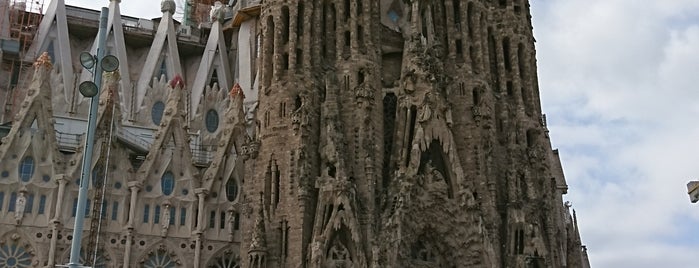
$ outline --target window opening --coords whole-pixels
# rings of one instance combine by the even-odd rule
[[[19,169],[19,173],[21,181],[26,183],[30,181],[33,175],[35,168],[35,163],[34,159],[30,156],[28,156],[24,158],[20,164]]]
[[[175,181],[174,174],[169,171],[165,173],[161,179],[161,189],[163,194],[167,196],[171,195],[173,193],[175,186]]]
[[[186,223],[186,208],[180,208],[180,226],[184,226]]]
[[[24,213],[32,213],[33,210],[34,194],[30,194],[27,196],[25,208],[24,209]]]
[[[209,228],[211,229],[215,228],[216,211],[211,211],[210,214],[209,224]]]
[[[156,205],[154,209],[154,217],[153,222],[154,224],[158,224],[160,221],[160,213],[161,207],[158,205]]]
[[[226,219],[226,212],[220,212],[219,225],[219,229],[225,229]]]
[[[209,84],[210,87],[213,88],[215,84],[218,84],[219,80],[218,76],[217,71],[215,68],[212,72],[212,73]]]
[[[165,108],[165,104],[161,101],[157,101],[157,102],[153,104],[151,112],[152,122],[156,125],[160,125],[163,115]]]
[[[169,217],[168,222],[169,220],[169,225],[175,225],[175,211],[176,213],[175,207],[170,207],[169,210]]]
[[[143,223],[147,223],[149,222],[149,218],[150,208],[148,204],[144,205],[144,206]]]
[[[235,201],[237,197],[238,193],[238,185],[236,179],[233,177],[231,177],[226,184],[226,196],[228,201],[231,202]]]
[[[208,110],[206,115],[205,122],[207,130],[210,133],[215,133],[219,126],[219,115],[215,109],[211,109],[209,110]]]
[[[111,220],[116,222],[118,214],[118,209],[119,205],[118,201],[114,201],[113,204],[111,214]]]
[[[12,192],[10,195],[9,205],[8,210],[10,212],[14,212],[15,210],[16,201],[17,197],[17,193],[16,192]],[[76,203],[75,203],[77,206],[77,199],[75,199]]]

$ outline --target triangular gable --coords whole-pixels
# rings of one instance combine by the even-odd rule
[[[221,173],[226,172],[223,177],[229,177],[235,168],[235,164],[242,155],[241,148],[246,134],[245,127],[245,118],[243,108],[243,103],[244,95],[237,84],[230,93],[231,100],[231,104],[226,111],[224,125],[223,134],[220,139],[224,144],[218,147],[215,153],[211,164],[204,174],[202,187],[211,191],[215,180]],[[238,157],[227,157],[231,155],[232,147],[234,147]]]
[[[61,75],[64,89],[60,90],[63,94],[66,101],[72,99],[71,93],[74,86],[72,55],[64,0],[52,0],[39,26],[38,33],[35,37],[27,53],[27,57],[34,57],[42,52],[49,52],[55,67]],[[29,58],[25,60],[30,61],[34,59]]]
[[[137,181],[144,183],[153,173],[153,169],[158,169],[161,175],[166,167],[170,167],[174,164],[187,171],[182,173],[194,174],[191,169],[193,168],[192,161],[192,154],[190,148],[184,109],[185,104],[182,80],[178,74],[168,86],[171,91],[169,95],[160,126],[146,158],[138,172]],[[170,156],[163,154],[168,152]],[[173,163],[173,161],[179,161],[179,163]],[[174,147],[170,144],[174,143]]]
[[[61,165],[54,126],[51,105],[51,96],[50,75],[52,67],[48,54],[44,52],[35,64],[35,71],[25,99],[22,103],[9,134],[3,140],[0,150],[0,166],[14,170],[25,155],[34,156],[38,166],[50,166],[52,174],[57,174]]]
[[[131,81],[127,54],[125,42],[119,5],[119,1],[110,1],[108,22],[107,29],[107,47],[114,49],[109,53],[104,54],[106,55],[110,54],[117,57],[119,61],[119,70],[122,79],[120,80],[121,86],[120,95],[122,107],[132,107],[131,102],[132,97],[131,86]],[[81,74],[80,81],[90,81],[92,74],[89,72],[83,71]],[[95,39],[91,48],[90,52],[96,56],[98,39]],[[123,115],[131,114],[132,111],[127,110],[127,111],[122,110]]]
[[[219,88],[231,88],[232,82],[228,56],[222,26],[220,20],[214,20],[207,44],[197,73],[192,87],[191,102],[191,111],[197,111],[199,105],[205,89],[209,84],[210,79],[214,72],[216,71]]]
[[[135,107],[141,107],[147,91],[151,87],[148,85],[152,82],[153,76],[160,80],[161,71],[166,71],[166,78],[171,78],[178,74],[182,74],[182,69],[178,52],[177,37],[172,17],[172,13],[168,11],[164,11],[161,21],[149,52],[143,67],[142,75],[139,78],[136,89],[137,89],[137,102]]]

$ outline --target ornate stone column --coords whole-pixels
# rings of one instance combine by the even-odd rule
[[[63,204],[63,200],[65,191],[65,187],[68,182],[65,175],[59,175],[56,179],[56,183],[58,184],[58,188],[57,199],[55,209],[54,218],[50,220],[51,232],[52,236],[51,236],[49,252],[47,264],[49,268],[55,266],[55,259],[57,242],[59,230],[60,224],[61,226],[61,221],[59,217],[61,214]]]
[[[127,184],[131,193],[131,197],[129,207],[129,215],[127,225],[127,231],[125,240],[126,240],[124,252],[123,268],[128,268],[130,264],[132,239],[134,226],[134,222],[137,200],[137,195],[143,185],[139,182],[132,181]]]
[[[196,244],[194,260],[193,265],[194,268],[199,268],[201,259],[202,237],[205,225],[204,220],[205,199],[208,194],[208,190],[204,188],[198,188],[194,190],[198,198],[198,204],[197,227],[194,234],[195,236],[195,244]]]

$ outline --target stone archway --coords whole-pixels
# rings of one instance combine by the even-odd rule
[[[234,250],[230,249],[226,249],[216,255],[208,261],[207,268],[240,268],[242,264],[240,257],[236,254]]]

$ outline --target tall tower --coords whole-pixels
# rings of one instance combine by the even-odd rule
[[[262,3],[259,65],[260,89],[257,125],[244,150],[246,160],[244,240],[241,255],[258,253],[261,236],[266,241],[264,258],[251,258],[250,267],[584,267],[583,251],[576,225],[561,196],[568,192],[557,151],[552,150],[539,100],[534,43],[528,0],[475,1],[457,0],[312,0],[269,0]]]

